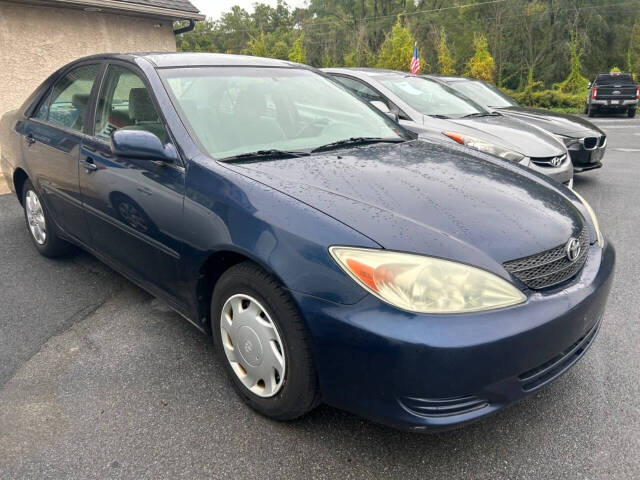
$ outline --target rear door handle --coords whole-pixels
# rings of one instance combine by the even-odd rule
[[[80,165],[84,168],[86,169],[87,173],[90,173],[94,171],[98,170],[98,166],[96,165],[91,157],[87,157],[86,159],[80,160]]]

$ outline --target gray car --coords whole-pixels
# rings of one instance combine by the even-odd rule
[[[486,109],[462,94],[437,81],[396,71],[373,69],[330,68],[323,71],[380,109],[395,117],[404,127],[422,136],[436,140],[452,142],[523,164],[568,186],[573,186],[573,168],[565,145],[555,136],[537,127]]]
[[[559,137],[567,148],[574,167],[574,172],[582,172],[602,167],[602,161],[606,148],[606,134],[594,124],[576,115],[562,113],[546,110],[521,106],[513,99],[491,84],[479,80],[460,77],[432,75],[426,77],[441,82],[465,95],[489,110],[500,112],[504,115],[541,128]]]

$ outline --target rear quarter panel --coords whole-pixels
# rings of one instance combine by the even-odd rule
[[[16,168],[22,164],[21,136],[16,132],[15,127],[21,116],[17,110],[6,113],[0,120],[0,171],[5,177],[10,189],[14,192],[13,178],[13,174]]]

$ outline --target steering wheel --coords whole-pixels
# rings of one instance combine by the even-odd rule
[[[354,126],[345,122],[335,122],[327,124],[325,120],[315,120],[305,127],[300,133],[300,137],[309,136],[331,135],[339,137],[349,137],[348,133]],[[321,129],[310,132],[311,128],[318,129],[318,127]]]
[[[327,119],[315,119],[307,125],[299,132],[298,137],[310,137],[315,136],[319,133],[322,133],[327,126]]]

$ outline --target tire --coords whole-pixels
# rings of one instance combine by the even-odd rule
[[[636,114],[636,108],[629,108],[627,111],[627,116],[630,118],[634,118]]]
[[[211,326],[215,349],[238,394],[251,408],[272,419],[283,421],[295,419],[309,412],[320,403],[320,392],[306,327],[289,294],[275,279],[251,262],[243,262],[232,267],[223,274],[217,282],[212,296],[211,309]],[[279,351],[285,359],[281,364],[283,371],[282,377],[274,374],[271,381],[255,380],[265,375],[256,370],[277,371],[268,360],[273,351]],[[278,339],[268,342],[260,332],[264,329],[263,325],[267,325],[271,336]],[[246,360],[254,361],[255,366],[249,365]],[[236,310],[234,302],[241,302]],[[245,310],[248,316],[242,316]]]
[[[590,117],[594,117],[596,112],[595,108],[591,105],[589,105],[587,115]]]
[[[29,235],[33,243],[40,254],[46,257],[53,258],[69,253],[72,249],[71,245],[59,237],[48,212],[36,190],[35,190],[31,181],[27,179],[24,183],[22,190],[22,202]]]
[[[585,103],[585,106],[583,112],[584,114],[588,114],[589,108],[589,104],[587,103]]]

